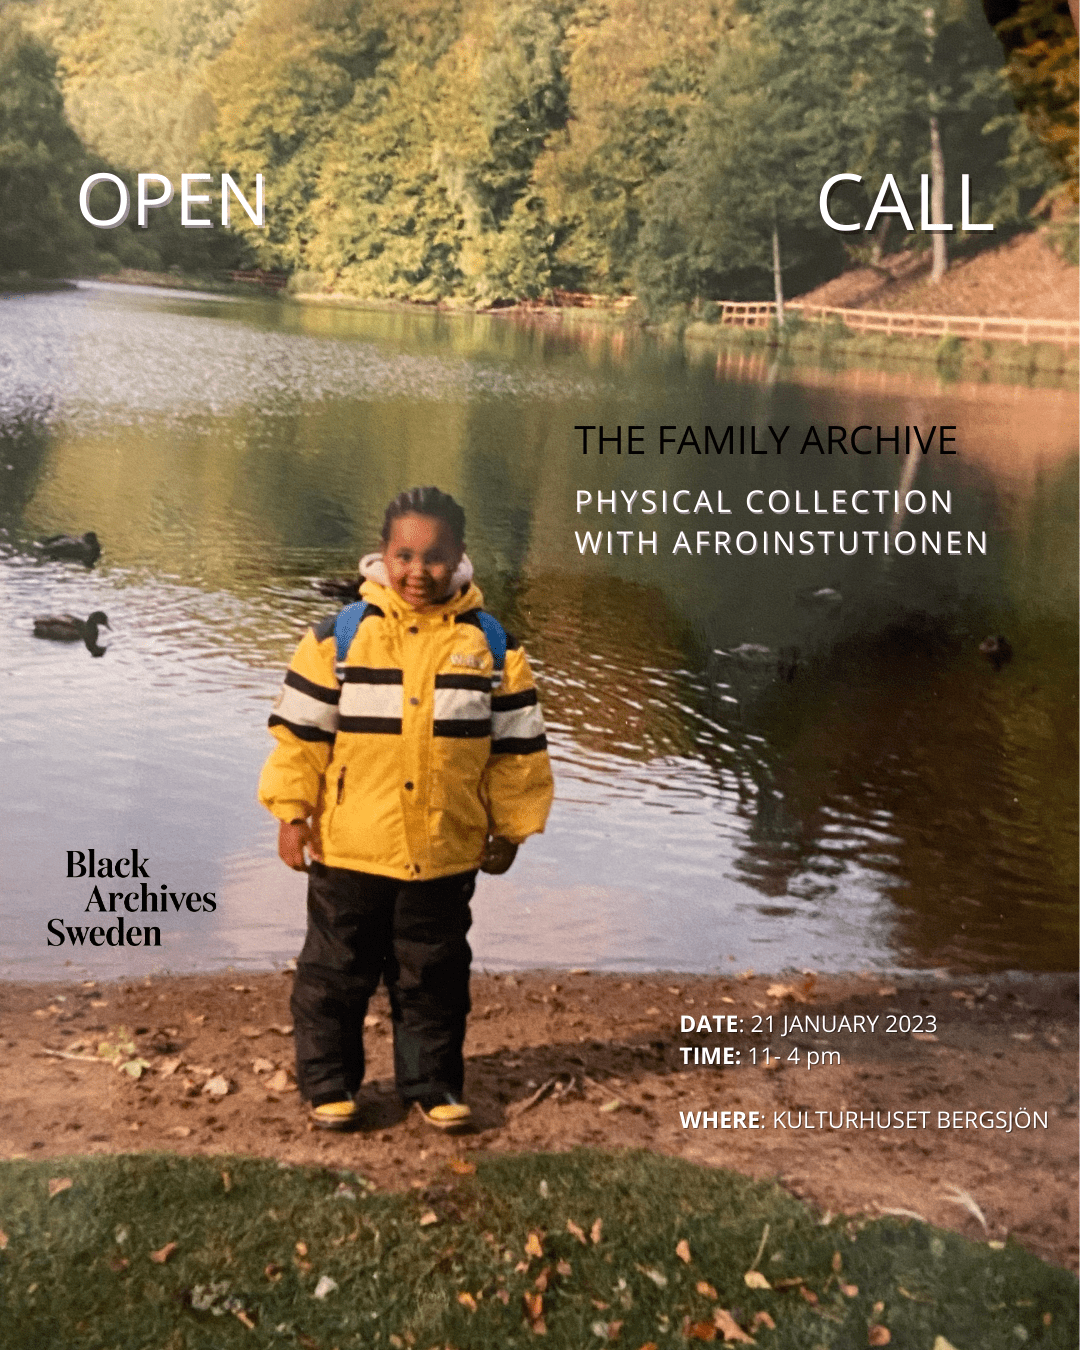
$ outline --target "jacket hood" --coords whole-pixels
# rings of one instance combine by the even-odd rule
[[[360,595],[385,609],[388,603],[410,611],[414,608],[391,588],[388,573],[381,553],[373,552],[360,559],[359,569],[362,580]],[[456,613],[483,606],[483,595],[473,581],[473,567],[468,555],[464,553],[452,577],[449,597],[433,608],[441,609],[445,607]]]

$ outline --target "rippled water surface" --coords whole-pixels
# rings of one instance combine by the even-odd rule
[[[315,577],[348,573],[376,542],[384,503],[405,485],[437,481],[465,504],[471,553],[489,607],[527,644],[541,687],[557,776],[557,801],[546,835],[529,841],[505,879],[480,879],[472,941],[480,965],[692,970],[879,967],[1072,968],[1075,962],[1076,397],[1068,391],[957,385],[870,372],[815,375],[664,347],[637,334],[524,329],[503,318],[363,312],[86,285],[76,291],[0,299],[0,633],[5,779],[2,974],[265,966],[294,956],[303,932],[303,882],[274,859],[272,823],[254,802],[254,782],[270,743],[264,724],[283,666],[304,626],[333,609],[310,585]],[[906,486],[952,494],[953,516],[933,526],[987,533],[987,556],[671,556],[677,529],[717,528],[718,518],[576,516],[576,491],[721,489],[743,527],[763,528],[739,508],[748,491],[899,488],[904,459],[581,457],[575,425],[705,425],[956,424],[959,455],[908,462]],[[157,951],[47,948],[47,920],[84,924],[91,882],[65,876],[68,849],[113,856],[138,848],[158,889],[216,893],[216,912],[169,916]],[[32,638],[35,614],[108,612],[107,656]],[[659,555],[607,553],[578,555],[575,528],[658,529]],[[96,568],[40,561],[32,541],[53,532],[98,532],[105,548]],[[977,647],[997,632],[1010,638],[1014,659],[996,672]]]

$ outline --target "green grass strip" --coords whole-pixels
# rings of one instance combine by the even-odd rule
[[[356,1175],[237,1157],[193,1158],[154,1154],[12,1161],[0,1165],[0,1341],[7,1350],[220,1350],[271,1345],[336,1350],[357,1347],[580,1350],[660,1348],[724,1340],[724,1314],[759,1346],[803,1350],[888,1344],[908,1350],[1014,1350],[1026,1345],[1074,1350],[1078,1342],[1076,1279],[1013,1245],[993,1248],[909,1219],[823,1219],[775,1184],[644,1153],[579,1152],[483,1158],[475,1172],[447,1168],[424,1193],[381,1194]]]

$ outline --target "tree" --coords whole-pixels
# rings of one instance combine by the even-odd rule
[[[56,79],[56,62],[40,41],[29,34],[11,10],[0,12],[0,270],[7,272],[25,271],[39,275],[61,275],[93,255],[94,243],[80,228],[74,210],[84,172],[88,172],[86,152],[64,114],[63,101]]]
[[[805,113],[816,102],[813,88],[794,96],[791,73],[776,44],[762,45],[752,24],[722,51],[713,67],[700,105],[694,110],[672,167],[656,181],[646,216],[638,275],[640,293],[653,305],[713,292],[720,277],[741,271],[772,276],[778,319],[783,322],[783,268],[829,239],[817,210],[817,191],[829,173],[829,147],[816,120]],[[813,82],[813,74],[801,73],[803,83]]]

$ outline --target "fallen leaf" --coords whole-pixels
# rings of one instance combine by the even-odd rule
[[[599,1111],[603,1113],[613,1113],[619,1110],[623,1104],[620,1100],[616,1098],[609,1101],[599,1107]]]
[[[268,1079],[265,1085],[268,1090],[276,1092],[297,1091],[296,1083],[292,1080],[288,1069],[282,1068],[275,1073],[272,1078]]]
[[[603,1225],[603,1219],[599,1217],[594,1221],[590,1231],[590,1238],[593,1245],[599,1244],[602,1235]]]
[[[275,1070],[276,1066],[273,1061],[263,1057],[258,1057],[252,1061],[252,1071],[256,1074],[271,1073]]]
[[[542,1238],[540,1233],[535,1230],[529,1232],[524,1249],[526,1254],[531,1257],[535,1257],[539,1258],[543,1256]]]
[[[438,1215],[434,1210],[429,1210],[420,1216],[419,1222],[419,1226],[429,1226],[438,1223]]]
[[[232,1180],[229,1172],[223,1170],[221,1173],[223,1188],[226,1193],[230,1192],[232,1188]]]
[[[541,1292],[545,1292],[548,1286],[550,1272],[550,1268],[545,1267],[539,1274],[534,1281],[534,1287]]]
[[[656,1342],[651,1341],[643,1344],[638,1350],[660,1350]]]
[[[789,996],[793,996],[793,991],[791,987],[780,983],[769,984],[765,991],[766,997],[778,999],[782,999]]]
[[[868,1345],[875,1347],[884,1346],[890,1344],[892,1339],[891,1334],[888,1328],[880,1324],[870,1324],[868,1327]]]
[[[605,1301],[594,1298],[590,1300],[595,1308],[600,1311],[604,1311],[610,1308],[610,1304]]]
[[[107,1264],[110,1270],[114,1273],[120,1273],[130,1265],[129,1260],[116,1254],[111,1254],[107,1260]]]
[[[307,1256],[309,1249],[305,1241],[297,1241],[295,1244],[295,1252],[302,1257]]]
[[[50,1199],[59,1194],[69,1189],[73,1186],[73,1180],[69,1177],[61,1178],[50,1178],[48,1182],[48,1194]]]
[[[802,1286],[805,1282],[805,1277],[791,1277],[789,1278],[779,1279],[774,1282],[774,1288],[778,1290],[793,1288]]]
[[[933,1343],[932,1350],[957,1350],[943,1335],[938,1334]]]
[[[290,1024],[271,1024],[267,1030],[283,1036],[291,1036],[293,1033],[293,1026]]]
[[[654,1283],[658,1288],[665,1288],[668,1283],[668,1277],[655,1268],[648,1268],[637,1264],[636,1268]]]
[[[831,1267],[834,1272],[838,1274],[842,1268],[842,1259],[840,1251],[834,1251],[831,1261]]]
[[[750,1331],[756,1331],[760,1325],[770,1329],[775,1329],[776,1325],[775,1321],[767,1311],[760,1310],[754,1314],[751,1324]]]
[[[772,1287],[764,1274],[756,1270],[751,1270],[744,1274],[744,1282],[747,1287],[754,1289],[769,1289]]]
[[[495,1291],[494,1297],[500,1301],[504,1306],[508,1306],[510,1297],[507,1289],[501,1288]]]
[[[461,1159],[451,1159],[448,1165],[449,1170],[456,1175],[470,1175],[475,1173],[477,1169],[474,1162]]]
[[[324,1274],[319,1279],[316,1285],[313,1293],[313,1297],[318,1300],[324,1300],[327,1296],[338,1288],[337,1282],[329,1276]]]
[[[567,1232],[574,1236],[582,1245],[587,1245],[587,1239],[584,1230],[572,1220],[568,1219],[566,1225]]]
[[[264,1029],[253,1025],[242,1025],[239,1029],[239,1033],[246,1038],[258,1038],[264,1034]]]
[[[840,1291],[845,1297],[852,1298],[856,1297],[859,1291],[858,1286],[854,1284],[841,1283],[839,1286]]]
[[[883,997],[891,997],[896,995],[898,989],[894,986],[882,986],[876,990],[878,996]]]
[[[6,1250],[9,1242],[9,1238],[7,1234],[4,1230],[0,1229],[0,1250]]]
[[[874,1315],[879,1315],[884,1311],[885,1305],[883,1301],[876,1301],[873,1306],[873,1311]]]
[[[700,1294],[714,1301],[718,1299],[718,1294],[714,1287],[706,1281],[702,1280],[697,1282],[696,1287],[696,1291]]]
[[[475,1313],[478,1306],[477,1301],[473,1295],[465,1290],[457,1294],[457,1302],[469,1311]]]
[[[556,1265],[556,1272],[561,1276],[565,1278],[571,1276],[572,1270],[570,1263],[564,1260],[559,1260]]]
[[[718,1307],[713,1310],[713,1320],[716,1327],[720,1331],[725,1342],[754,1343],[753,1338],[745,1333],[729,1312],[722,1308]]]
[[[691,1261],[691,1254],[688,1241],[685,1238],[680,1240],[676,1246],[676,1254],[684,1263],[689,1264]]]
[[[178,1248],[178,1243],[174,1241],[166,1244],[161,1248],[155,1251],[151,1251],[149,1255],[151,1261],[157,1264],[165,1264]]]
[[[601,1321],[595,1321],[591,1326],[593,1334],[606,1341],[610,1341],[617,1338],[623,1324],[622,1321],[613,1321],[609,1323]]]
[[[229,986],[230,990],[241,993],[248,993],[253,991],[247,986],[237,984]]]
[[[523,1296],[526,1317],[530,1322],[534,1322],[543,1316],[543,1299],[541,1294],[525,1292]]]
[[[271,1262],[266,1265],[264,1269],[264,1275],[270,1282],[275,1283],[279,1282],[282,1278],[284,1273],[284,1268],[277,1263]]]
[[[229,1093],[231,1084],[228,1079],[223,1075],[216,1075],[206,1081],[201,1090],[212,1097],[218,1098],[223,1097]]]
[[[172,1076],[181,1067],[182,1061],[181,1057],[160,1060],[158,1067],[158,1073],[162,1076]]]
[[[180,1138],[188,1138],[192,1133],[192,1128],[183,1125],[179,1125],[171,1128],[169,1132],[174,1135]]]
[[[812,1290],[808,1288],[804,1285],[800,1285],[798,1290],[799,1294],[803,1297],[806,1302],[813,1306],[819,1302],[817,1294]]]
[[[684,1324],[683,1331],[684,1338],[688,1340],[709,1341],[715,1341],[717,1336],[717,1327],[711,1322],[700,1322],[692,1323],[688,1321]]]

